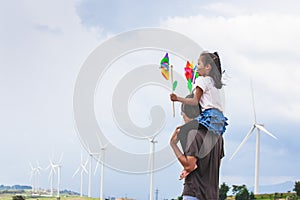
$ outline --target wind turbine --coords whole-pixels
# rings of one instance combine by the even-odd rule
[[[91,193],[92,179],[92,163],[93,157],[94,155],[98,155],[101,153],[95,153],[91,152],[91,151],[88,146],[89,160],[89,175],[88,190],[88,197],[91,197]]]
[[[33,167],[31,163],[29,162],[31,169],[31,174],[30,178],[31,180],[33,176],[33,182],[32,193],[37,192],[38,192],[39,186],[39,180],[40,170],[42,169],[39,165],[38,160],[37,163],[37,167]]]
[[[50,160],[49,159],[50,163],[46,169],[46,170],[50,168],[50,171],[48,179],[50,178],[50,183],[51,185],[50,188],[51,186],[50,191],[50,196],[53,196],[53,184],[54,174],[56,173],[55,169],[55,165],[53,163],[51,159]]]
[[[53,167],[58,169],[58,173],[57,184],[57,198],[60,198],[60,191],[61,175],[61,170],[62,164],[61,164],[63,156],[63,154],[62,154],[59,161],[57,163],[53,163]]]
[[[37,184],[37,192],[39,192],[39,179],[41,169],[42,171],[42,166],[41,168],[38,161],[37,162],[36,172]]]
[[[257,123],[256,119],[256,115],[254,103],[254,99],[252,83],[251,81],[251,90],[253,107],[254,115],[254,122],[250,130],[241,143],[231,157],[230,160],[233,158],[240,149],[246,142],[254,131],[255,129],[257,130],[256,139],[256,147],[255,166],[255,175],[254,190],[254,194],[258,194],[259,178],[259,171],[260,153],[260,131],[261,131],[275,139],[278,139],[274,135],[265,128],[263,124],[261,124]]]
[[[80,195],[82,198],[83,194],[83,185],[84,177],[84,173],[88,173],[85,167],[86,167],[88,160],[84,163],[83,161],[82,154],[81,152],[81,162],[79,166],[75,172],[74,171],[73,177],[78,173],[81,168],[81,178],[80,191]]]
[[[98,137],[99,146],[100,144],[100,149],[102,153],[101,171],[100,182],[100,195],[99,199],[101,200],[105,199],[103,197],[103,192],[104,176],[104,169],[105,151],[109,143],[108,143],[102,147],[101,148],[101,144]],[[98,167],[99,161],[100,163],[100,158],[101,154],[97,154],[99,155],[99,160],[98,158],[97,164],[95,170],[95,175]]]
[[[29,164],[31,169],[30,176],[30,182],[32,179],[32,177],[34,177],[32,185],[32,195],[34,193],[36,185],[35,180],[35,176],[36,170],[32,165],[30,161]]]
[[[154,189],[153,191],[153,186],[154,180],[153,182],[154,172],[154,166],[155,150],[155,143],[157,143],[157,141],[155,139],[156,135],[151,138],[148,138],[149,142],[151,143],[150,158],[151,165],[150,174],[150,192],[149,199],[152,200],[153,200],[153,195]]]

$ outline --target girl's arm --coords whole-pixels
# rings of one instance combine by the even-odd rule
[[[178,101],[184,104],[192,105],[196,105],[198,104],[203,93],[203,90],[199,87],[197,86],[194,94],[195,94],[193,98],[185,98],[179,97],[175,94],[172,94],[170,95],[171,101]]]
[[[179,133],[180,127],[177,127],[174,132],[170,140],[170,144],[176,156],[181,164],[188,173],[194,170],[196,166],[196,164],[197,158],[193,156],[185,156],[181,151],[177,145],[178,141],[177,134]]]

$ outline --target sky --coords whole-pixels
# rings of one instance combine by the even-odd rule
[[[226,182],[229,186],[245,184],[252,188],[254,181],[255,135],[253,135],[231,161],[230,157],[253,125],[254,119],[251,95],[251,81],[253,88],[257,123],[261,123],[279,139],[276,140],[262,133],[261,140],[260,185],[267,185],[300,180],[298,155],[300,98],[299,88],[300,62],[300,28],[299,1],[294,0],[286,1],[257,0],[251,1],[197,1],[193,0],[159,1],[99,1],[93,0],[39,1],[35,0],[23,1],[0,1],[0,87],[1,91],[0,106],[0,133],[1,137],[0,144],[1,159],[0,172],[0,184],[9,185],[20,184],[31,185],[30,172],[30,164],[34,166],[40,165],[43,169],[40,176],[40,188],[50,188],[47,168],[50,159],[56,162],[62,157],[62,170],[61,189],[80,191],[80,175],[72,177],[80,163],[80,154],[87,160],[89,143],[84,141],[84,133],[78,133],[74,109],[74,94],[78,78],[85,63],[97,48],[110,39],[128,31],[146,28],[159,28],[173,31],[190,38],[206,50],[219,52],[225,74],[226,108],[225,112],[229,119],[229,125],[224,137],[226,155],[222,161],[220,182]],[[102,103],[95,104],[97,122],[103,125],[110,142],[127,152],[142,153],[148,156],[150,146],[148,140],[134,140],[123,133],[119,133],[110,106],[118,80],[113,74],[119,73],[123,75],[137,67],[137,63],[132,64],[137,57],[145,59],[145,64],[152,64],[163,56],[163,52],[149,50],[134,53],[114,62],[106,75],[98,83],[95,99]],[[150,110],[152,105],[161,104],[165,109],[165,125],[162,132],[157,137],[158,142],[156,147],[158,159],[160,151],[168,147],[170,135],[175,127],[182,122],[180,118],[179,104],[176,104],[176,118],[172,117],[167,90],[150,87],[137,90],[127,102],[130,119],[140,126],[145,126],[151,122]],[[148,199],[150,178],[148,173],[134,173],[122,169],[122,164],[118,167],[105,166],[104,185],[104,196],[127,197],[138,199]],[[175,159],[171,163],[156,171],[154,175],[154,188],[159,190],[159,199],[171,199],[181,195],[183,181],[177,180],[181,167]],[[92,196],[98,197],[100,185],[100,169],[93,175]],[[87,175],[85,176],[83,193],[87,194]],[[174,71],[183,76],[182,68],[178,67]],[[183,62],[180,58],[174,58],[178,63]],[[106,158],[113,157],[107,153]]]

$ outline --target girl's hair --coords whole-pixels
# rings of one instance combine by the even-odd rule
[[[222,72],[220,59],[218,53],[216,52],[212,53],[205,52],[201,53],[200,57],[202,57],[202,60],[205,67],[208,64],[212,65],[211,66],[211,70],[209,74],[209,75],[214,81],[214,85],[217,89],[221,89],[223,85],[222,80]]]
[[[181,110],[188,118],[193,119],[200,115],[201,113],[201,107],[199,103],[197,104],[199,105],[194,105],[182,104],[181,106]],[[193,98],[194,96],[193,92],[192,94],[187,95],[185,98]]]

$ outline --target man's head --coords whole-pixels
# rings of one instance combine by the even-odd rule
[[[195,118],[201,114],[201,108],[200,104],[196,105],[194,105],[182,104],[181,107],[181,112],[185,122],[187,123],[189,121]],[[185,97],[187,98],[193,98],[194,96],[194,94],[190,94]]]

